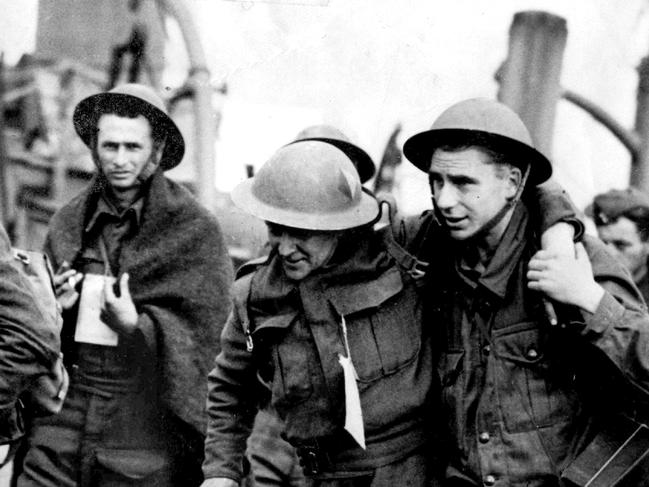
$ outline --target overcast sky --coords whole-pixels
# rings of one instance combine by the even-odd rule
[[[492,75],[506,56],[509,26],[515,12],[523,10],[545,10],[566,18],[569,32],[561,83],[605,107],[628,127],[634,117],[638,61],[649,52],[649,21],[646,0],[445,0],[305,0],[277,1],[186,0],[194,12],[215,82],[227,81],[228,87],[217,154],[218,187],[227,190],[244,176],[243,172],[227,170],[248,163],[258,166],[276,149],[309,123],[326,122],[339,126],[378,160],[388,137],[396,122],[404,125],[400,143],[408,136],[429,127],[441,110],[457,100],[475,96],[495,97],[496,86]],[[558,180],[568,189],[579,206],[584,207],[596,192],[627,185],[629,157],[616,141],[581,112],[563,101],[559,107],[553,159]],[[32,47],[35,31],[36,0],[0,0],[0,46],[10,64]],[[404,165],[404,185],[398,192],[403,208],[411,212],[429,204],[425,177]],[[183,46],[173,25],[169,25],[168,83],[179,84],[186,75]]]

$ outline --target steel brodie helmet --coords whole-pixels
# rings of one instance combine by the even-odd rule
[[[115,109],[120,106],[128,106],[135,109],[150,121],[150,125],[162,127],[166,135],[165,146],[160,163],[160,167],[165,170],[171,169],[179,164],[183,157],[185,149],[183,136],[173,120],[169,117],[164,102],[151,87],[135,83],[121,84],[107,92],[92,95],[80,101],[74,111],[73,120],[74,126],[77,133],[88,147],[97,131],[97,125],[100,115]]]
[[[357,171],[348,156],[341,150],[323,141],[298,141],[282,147],[261,167],[256,176],[241,183],[231,193],[232,200],[241,209],[263,220],[294,228],[329,231],[349,229],[372,223],[379,215],[378,201],[363,191]]]
[[[552,166],[548,159],[535,148],[529,131],[517,114],[507,106],[497,101],[480,98],[466,100],[453,105],[444,111],[435,121],[430,130],[419,133],[408,139],[404,145],[404,155],[417,167],[425,172],[429,170],[433,153],[437,148],[448,144],[459,145],[473,134],[479,133],[499,148],[505,155],[512,155],[510,163],[522,166],[530,165],[529,181],[535,185],[545,182],[552,174]]]
[[[331,144],[340,149],[349,157],[359,173],[361,183],[365,183],[375,175],[375,166],[370,156],[363,149],[352,143],[346,135],[338,129],[329,125],[314,125],[306,128],[299,132],[296,137],[294,142],[302,140],[320,140]]]

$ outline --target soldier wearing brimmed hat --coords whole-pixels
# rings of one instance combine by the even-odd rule
[[[513,110],[493,100],[473,99],[455,104],[442,113],[429,130],[413,136],[403,146],[406,157],[429,176],[435,210],[427,218],[437,230],[436,239],[423,238],[432,320],[438,328],[439,373],[442,386],[443,419],[450,439],[442,448],[448,459],[445,480],[447,486],[512,486],[543,487],[563,485],[561,476],[575,481],[575,463],[590,440],[601,431],[600,420],[609,420],[614,407],[624,404],[622,392],[649,391],[649,319],[638,292],[625,271],[605,250],[601,242],[586,237],[571,253],[540,249],[538,217],[533,209],[537,196],[526,187],[546,181],[552,170],[549,160],[535,148],[527,128]],[[555,316],[547,311],[547,299],[557,302],[558,325],[554,325]]]
[[[56,269],[55,287],[64,312],[62,343],[67,368],[72,371],[70,390],[59,416],[34,423],[22,474],[17,481],[20,486],[126,485],[148,486],[199,485],[202,479],[200,467],[205,417],[204,413],[206,377],[219,346],[220,327],[227,317],[232,270],[218,223],[185,189],[165,177],[163,172],[180,163],[184,152],[183,138],[158,95],[148,86],[127,84],[82,100],[76,107],[73,120],[77,133],[89,148],[98,171],[90,186],[56,213],[51,221],[45,247]]]
[[[609,250],[624,264],[631,273],[646,302],[649,298],[649,275],[647,261],[649,254],[649,196],[635,187],[622,190],[614,189],[596,196],[592,204],[586,209],[586,213],[594,219],[600,239],[609,246]]]
[[[388,252],[383,237],[372,229],[380,213],[377,201],[363,189],[351,155],[334,145],[319,139],[294,142],[279,149],[254,177],[238,185],[231,194],[236,205],[266,222],[271,250],[269,257],[244,268],[234,286],[234,309],[222,334],[222,350],[209,377],[208,410],[210,417],[205,449],[205,486],[237,486],[242,476],[245,441],[257,408],[273,408],[285,424],[284,437],[295,446],[310,485],[347,486],[429,485],[428,432],[425,418],[430,414],[429,399],[433,377],[431,348],[426,329],[422,327],[421,302],[413,280]]]

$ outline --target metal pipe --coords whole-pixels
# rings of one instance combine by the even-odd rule
[[[0,55],[0,222],[6,229],[10,212],[10,207],[7,169],[9,161],[5,139],[4,107],[3,96],[5,92],[4,75],[5,70],[4,55],[4,51]]]
[[[193,89],[194,97],[196,145],[195,150],[195,160],[197,171],[197,192],[199,201],[212,212],[215,207],[215,161],[214,146],[215,142],[214,117],[214,112],[212,108],[212,90],[210,82],[210,75],[207,65],[204,51],[190,11],[184,0],[159,0],[169,14],[177,21],[184,38],[190,64],[188,85]]]
[[[563,55],[567,38],[567,27],[565,19],[547,12],[533,11],[526,11],[515,14],[509,33],[509,48],[507,60],[499,72],[501,80],[498,99],[512,108],[518,113],[530,131],[536,147],[547,155],[551,155],[552,142],[556,105],[560,95],[559,81],[562,65]]]
[[[570,102],[582,109],[605,127],[627,148],[632,155],[634,159],[638,156],[640,149],[640,139],[637,133],[624,127],[607,112],[603,108],[579,94],[567,89],[563,91],[562,95],[565,100]]]
[[[630,178],[630,184],[646,192],[649,192],[649,56],[642,59],[638,67],[638,77],[637,99],[635,123],[635,131],[639,139],[638,150],[633,153]]]

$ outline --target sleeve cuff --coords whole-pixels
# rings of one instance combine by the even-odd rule
[[[575,231],[574,241],[578,241],[584,233],[584,228],[583,224],[577,217],[577,211],[568,194],[553,178],[536,187],[536,210],[540,219],[540,227],[541,231],[545,231],[557,222],[565,222],[571,224]]]
[[[575,217],[564,217],[560,221],[568,224],[573,227],[574,231],[573,241],[576,243],[582,241],[585,231],[585,226],[583,222],[579,218]]]
[[[624,312],[624,307],[606,290],[594,314],[587,313],[583,313],[586,326],[586,330],[597,333],[602,334],[622,319]]]
[[[210,468],[203,466],[203,473],[205,480],[212,478],[225,478],[230,479],[234,481],[239,485],[243,479],[243,474],[240,474],[230,469]]]

